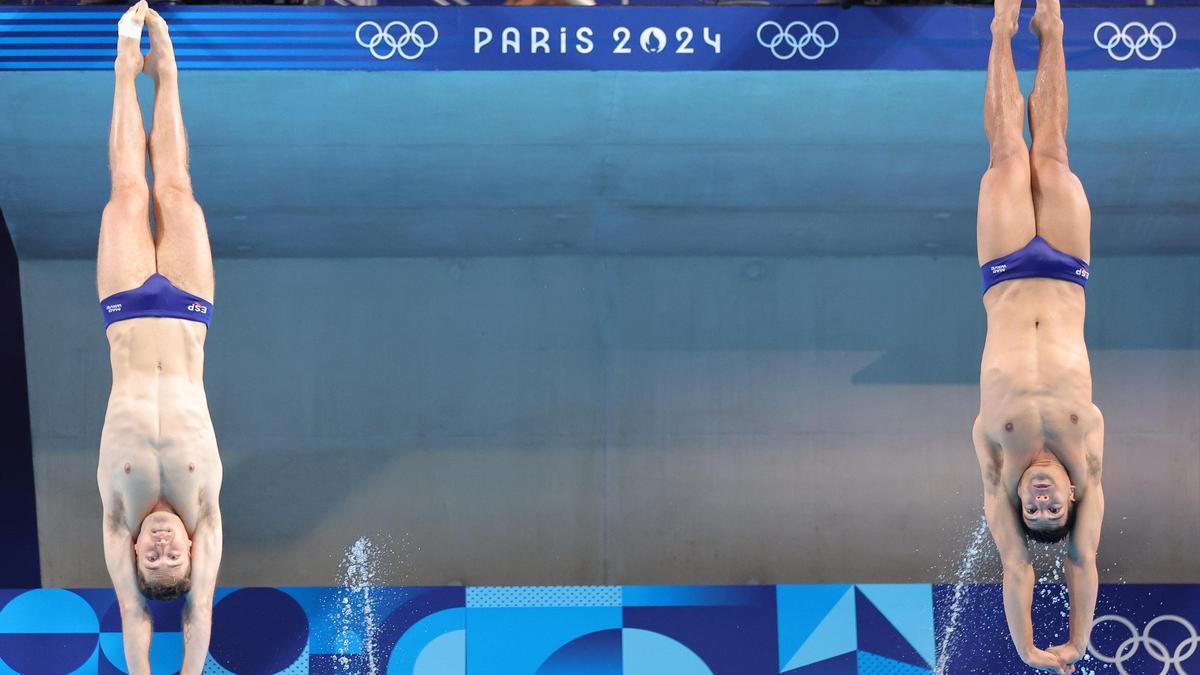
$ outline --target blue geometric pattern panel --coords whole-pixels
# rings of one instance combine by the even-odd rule
[[[778,586],[779,672],[809,675],[829,673],[932,673],[935,662],[932,587],[927,585],[843,585],[821,586]]]
[[[1019,662],[1006,630],[1000,588],[995,585],[848,585],[702,586],[257,588],[219,589],[214,599],[213,633],[205,673],[212,674],[564,675],[912,675],[940,673],[1034,673]],[[127,673],[116,604],[111,589],[0,590],[0,674]],[[1200,586],[1102,586],[1091,647],[1078,672],[1092,674],[1200,672]],[[182,602],[150,603],[155,629],[151,650],[153,673],[177,673],[183,651],[180,618]],[[1039,585],[1034,597],[1035,640],[1040,647],[1065,641],[1068,609],[1065,588]]]
[[[775,665],[773,655],[777,650],[775,588],[767,586],[698,586],[694,587],[626,587],[623,614],[624,628],[638,630],[626,637],[626,673],[694,673],[706,675],[740,675],[744,673],[770,673]],[[685,671],[681,664],[686,662],[696,664]]]

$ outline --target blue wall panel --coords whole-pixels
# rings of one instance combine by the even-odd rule
[[[401,673],[407,675],[503,674],[508,675],[763,675],[771,674],[902,675],[934,672],[935,660],[949,673],[1030,673],[1015,656],[1006,630],[998,585],[915,585],[640,587],[498,587],[258,588],[224,589],[217,594],[208,673]],[[110,590],[0,590],[0,673],[125,673],[114,597]],[[1091,650],[1083,665],[1087,673],[1186,673],[1200,666],[1196,625],[1200,618],[1200,585],[1121,585],[1102,588]],[[182,652],[178,603],[153,603],[156,633],[151,653],[154,672],[174,672]],[[1066,632],[1066,595],[1063,586],[1038,586],[1034,608],[1039,645],[1062,640]]]
[[[4,307],[5,320],[0,323],[0,461],[4,467],[0,474],[0,526],[0,541],[5,542],[4,556],[0,556],[0,586],[37,586],[41,584],[32,446],[25,358],[24,329],[21,319],[21,300],[18,258],[4,215],[0,212],[0,307]]]

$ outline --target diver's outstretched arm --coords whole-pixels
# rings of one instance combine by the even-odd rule
[[[1064,674],[1073,672],[1074,667],[1066,665],[1057,654],[1038,649],[1033,642],[1032,599],[1035,577],[1022,529],[1018,522],[1017,507],[1008,496],[1002,475],[1003,469],[1000,451],[984,434],[982,425],[977,420],[972,434],[983,482],[985,518],[1003,564],[1003,593],[1005,614],[1014,646],[1023,662],[1038,669]]]
[[[1004,564],[1003,585],[1004,607],[1010,633],[1022,661],[1033,668],[1065,675],[1074,672],[1075,667],[1065,663],[1059,655],[1053,652],[1037,648],[1034,644],[1031,612],[1035,574],[1031,563],[1027,562],[1021,565]]]
[[[129,675],[150,675],[149,653],[153,629],[151,616],[138,587],[132,548],[133,536],[116,515],[108,512],[107,508],[102,528],[106,565],[112,581],[120,612],[125,658]]]
[[[1085,448],[1089,458],[1088,485],[1079,501],[1074,507],[1077,511],[1075,524],[1069,540],[1068,553],[1064,570],[1069,593],[1070,614],[1069,619],[1069,642],[1050,649],[1070,664],[1076,662],[1087,652],[1098,593],[1098,575],[1096,559],[1105,507],[1104,495],[1101,482],[1104,426],[1102,417],[1099,426],[1085,436]]]
[[[1064,663],[1072,664],[1080,660],[1086,652],[1089,642],[1098,593],[1098,573],[1094,551],[1090,554],[1070,554],[1064,568],[1069,597],[1070,610],[1069,627],[1069,642],[1053,647],[1047,650],[1059,657]],[[1084,515],[1081,509],[1080,518]]]
[[[192,588],[189,593],[183,616],[184,659],[180,675],[202,675],[210,641],[213,599],[223,548],[223,537],[221,517],[218,508],[214,507],[214,512],[201,520],[197,525],[193,538],[191,569]]]
[[[1075,670],[1074,665],[1066,663],[1061,655],[1053,651],[1040,649],[1033,643],[1032,600],[1035,578],[1035,572],[1027,554],[1021,557],[1013,556],[1006,558],[1002,549],[1001,554],[1003,566],[1003,594],[1005,614],[1012,641],[1023,662],[1036,669],[1067,675]],[[1012,513],[1013,507],[1008,504],[1003,504],[998,510]],[[997,530],[992,524],[991,513],[989,509],[989,522],[995,539]]]

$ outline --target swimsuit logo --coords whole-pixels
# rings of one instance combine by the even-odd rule
[[[1007,264],[1002,264],[1000,265],[995,265],[990,268],[993,275],[997,275],[1002,273],[1007,270]]]
[[[1152,658],[1163,664],[1162,673],[1173,672],[1183,673],[1182,665],[1200,648],[1200,636],[1193,625],[1185,618],[1175,615],[1162,615],[1150,621],[1140,633],[1134,623],[1125,617],[1114,615],[1105,615],[1095,619],[1093,623],[1093,637],[1095,633],[1095,627],[1106,622],[1115,622],[1127,628],[1131,636],[1123,641],[1111,655],[1102,654],[1090,641],[1087,650],[1089,654],[1104,663],[1115,665],[1119,675],[1131,675],[1123,664],[1131,658],[1144,646],[1147,654]],[[1173,650],[1168,649],[1164,642],[1151,636],[1151,630],[1164,620],[1179,624],[1191,636],[1181,641]]]
[[[187,306],[187,309],[190,311],[197,312],[203,314],[207,314],[209,308],[199,303],[194,303]]]
[[[118,312],[122,310],[122,304],[118,303],[119,304],[106,305],[105,310],[109,313],[113,313]]]
[[[820,21],[810,28],[808,24],[802,21],[793,21],[785,27],[774,21],[765,21],[759,27],[756,34],[759,42],[763,47],[770,49],[775,58],[782,60],[788,60],[798,54],[807,60],[814,60],[820,58],[826,50],[836,44],[839,38],[839,31],[836,25],[829,21]],[[793,35],[794,29],[799,29],[799,35]]]
[[[1089,271],[1080,267],[1079,269],[1075,270],[1075,275],[1079,276],[1085,279],[1089,279],[1090,275]]]
[[[357,43],[370,51],[373,57],[380,60],[386,60],[396,55],[410,61],[419,58],[427,48],[432,47],[439,37],[437,28],[431,21],[419,21],[411,27],[403,21],[392,21],[383,26],[373,21],[364,21],[356,28],[355,35]],[[386,48],[382,50],[376,49],[382,44]],[[364,38],[364,33],[369,34],[369,38]],[[392,35],[396,28],[398,35]]]
[[[1117,61],[1124,61],[1129,59],[1135,54],[1144,61],[1152,61],[1158,58],[1164,50],[1172,46],[1176,40],[1176,30],[1171,23],[1163,21],[1158,22],[1147,28],[1145,24],[1134,20],[1121,27],[1113,22],[1106,21],[1097,25],[1094,31],[1094,40],[1097,46],[1107,51],[1111,58]],[[1154,49],[1142,51],[1148,45]],[[1102,34],[1107,34],[1107,38],[1102,40]]]

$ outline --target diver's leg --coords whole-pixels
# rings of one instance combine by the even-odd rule
[[[1040,50],[1035,85],[1029,100],[1029,117],[1033,139],[1031,156],[1032,178],[1037,232],[1053,246],[1086,261],[1090,260],[1090,208],[1082,184],[1069,168],[1066,138],[1068,115],[1068,93],[1062,36],[1063,30],[1059,0],[1039,0],[1030,27],[1039,38]]]
[[[152,164],[158,271],[179,288],[214,302],[214,279],[211,252],[204,215],[193,194],[188,168],[188,144],[180,106],[178,74],[167,24],[157,12],[150,10],[146,21],[151,40],[151,50],[146,59],[145,71],[154,78],[155,94],[152,130],[150,136],[150,155]]]
[[[981,264],[1020,249],[1036,234],[1030,179],[1029,153],[1023,135],[1025,111],[1011,49],[1011,41],[1014,33],[1021,0],[996,0],[984,103],[984,124],[990,151],[989,166],[981,181],[977,217],[977,252]]]
[[[118,53],[114,64],[115,76],[114,100],[109,140],[109,160],[111,176],[111,194],[102,214],[97,255],[97,290],[101,300],[117,292],[139,287],[155,270],[155,251],[149,224],[148,207],[148,190],[145,171],[146,139],[134,81],[144,65],[138,38],[119,36]],[[145,1],[128,8],[122,19],[124,26],[142,26],[147,10]]]

